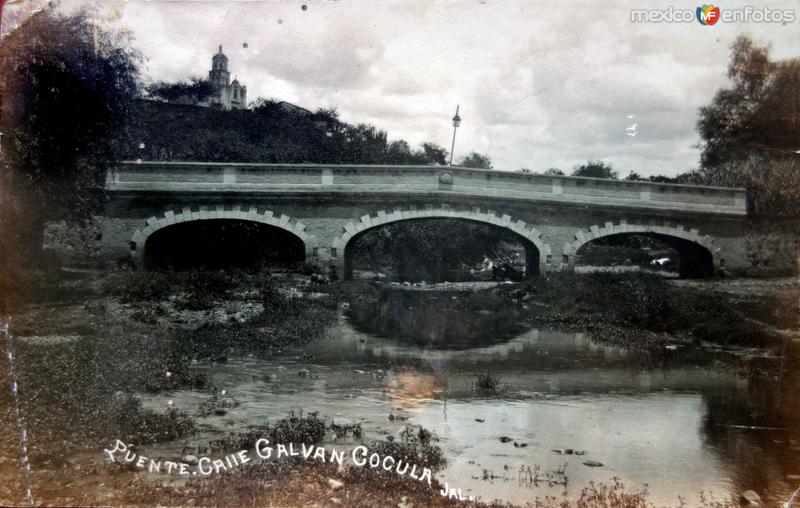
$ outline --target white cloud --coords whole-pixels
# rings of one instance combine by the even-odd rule
[[[693,147],[699,140],[694,129],[699,107],[709,102],[718,88],[724,85],[730,44],[738,34],[746,31],[762,43],[771,43],[776,58],[798,57],[798,26],[762,24],[702,26],[698,24],[631,23],[629,10],[643,8],[641,2],[611,5],[586,0],[569,2],[485,1],[409,1],[371,2],[366,0],[308,1],[304,12],[300,2],[130,2],[97,2],[97,7],[113,27],[132,30],[138,46],[147,57],[150,78],[172,80],[206,74],[218,43],[224,46],[233,73],[248,86],[249,99],[277,97],[310,108],[337,106],[345,121],[372,123],[389,132],[390,139],[404,138],[413,144],[429,140],[449,148],[452,134],[450,119],[459,103],[463,120],[456,143],[456,159],[470,149],[489,153],[497,168],[567,169],[590,158],[609,160],[625,175],[631,169],[641,174],[674,173],[696,166],[699,152]],[[769,8],[795,9],[796,3],[785,0],[770,2]],[[628,115],[636,115],[637,136],[627,136]],[[674,7],[694,9],[697,5],[676,0]],[[745,1],[727,2],[725,8],[747,6]]]

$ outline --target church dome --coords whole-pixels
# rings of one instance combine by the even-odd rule
[[[220,44],[219,48],[219,52],[213,56],[212,61],[216,62],[217,61],[221,60],[227,62],[228,60],[227,56],[222,52],[222,47]]]

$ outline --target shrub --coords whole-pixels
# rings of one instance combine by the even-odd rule
[[[276,443],[304,443],[309,444],[321,442],[324,437],[326,427],[325,422],[318,412],[312,412],[304,415],[302,411],[298,413],[291,411],[288,417],[280,420],[269,428],[268,435],[271,442]]]
[[[142,408],[140,400],[131,395],[115,396],[110,408],[107,423],[110,427],[106,430],[110,436],[117,436],[124,441],[142,444],[178,439],[194,433],[195,429],[194,423],[185,413],[170,409],[164,414]]]
[[[495,392],[499,390],[500,384],[500,378],[492,375],[488,373],[481,373],[476,377],[474,381],[474,385],[475,389],[484,391]]]
[[[399,440],[374,442],[370,444],[369,449],[381,455],[389,455],[404,462],[418,465],[435,471],[445,467],[447,462],[440,446],[433,443],[438,442],[438,436],[420,425],[407,425],[402,432]]]
[[[236,450],[253,448],[258,439],[265,438],[269,439],[271,443],[276,444],[292,443],[317,444],[323,440],[326,428],[325,421],[317,411],[304,415],[302,411],[297,413],[291,411],[288,417],[284,418],[273,424],[263,424],[245,432],[234,432],[219,440],[212,441],[210,445],[213,450]]]

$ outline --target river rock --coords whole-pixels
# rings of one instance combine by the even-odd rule
[[[214,414],[217,416],[223,416],[227,414],[227,410],[221,408],[217,408],[214,410]]]
[[[603,467],[604,464],[600,462],[591,460],[587,460],[582,463],[584,465],[588,467]]]
[[[328,483],[331,488],[335,490],[341,488],[344,484],[343,482],[332,478],[328,478]]]
[[[198,457],[192,454],[189,454],[184,456],[181,460],[182,462],[187,464],[192,465],[196,464],[198,461]]]
[[[761,499],[759,495],[755,491],[751,490],[746,490],[740,494],[740,500],[744,503],[742,504],[747,504],[757,506],[761,505]]]
[[[503,443],[507,443],[513,441],[513,439],[509,437],[505,436],[502,436],[498,439]]]
[[[300,369],[297,374],[300,377],[308,377],[310,373],[308,369]]]

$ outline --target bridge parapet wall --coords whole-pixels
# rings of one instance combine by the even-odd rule
[[[747,215],[745,189],[696,186],[546,175],[455,167],[421,166],[381,166],[290,164],[242,164],[175,162],[127,162],[118,164],[107,176],[108,191],[151,192],[251,193],[256,192],[285,193],[325,192],[330,193],[372,193],[453,195],[635,208],[653,210],[668,210],[734,216]]]

